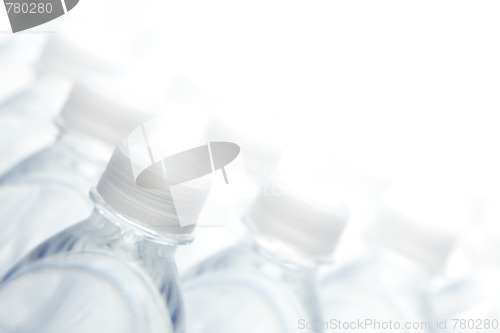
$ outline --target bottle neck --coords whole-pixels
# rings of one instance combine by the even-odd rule
[[[193,234],[183,235],[175,234],[164,231],[160,231],[144,224],[121,213],[106,203],[104,200],[94,188],[90,192],[90,198],[95,204],[96,208],[94,214],[98,214],[121,229],[124,232],[132,234],[139,239],[147,243],[155,244],[166,249],[172,249],[173,253],[178,245],[183,245],[191,243],[193,239]]]
[[[161,235],[139,225],[139,223],[121,214],[105,203],[95,190],[91,190],[90,196],[95,203],[95,209],[90,220],[99,221],[99,225],[103,226],[103,230],[96,230],[103,242],[98,247],[104,246],[114,253],[121,253],[126,256],[126,260],[134,262],[154,285],[164,300],[169,310],[172,323],[182,331],[185,324],[185,317],[182,304],[182,296],[180,290],[180,284],[175,259],[175,255],[178,245],[185,244],[186,240],[177,235],[165,234]]]

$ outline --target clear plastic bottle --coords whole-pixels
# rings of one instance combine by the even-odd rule
[[[301,332],[301,325],[321,321],[321,316],[315,282],[317,265],[332,253],[343,229],[347,218],[347,210],[343,205],[325,204],[310,201],[306,193],[293,192],[281,181],[274,180],[266,184],[245,215],[244,220],[250,234],[237,244],[213,256],[196,266],[183,276],[183,289],[185,298],[189,332],[274,332]],[[275,192],[266,192],[272,188]]]
[[[121,140],[137,125],[152,116],[154,110],[150,109],[149,104],[141,103],[132,100],[131,94],[117,90],[115,86],[109,86],[113,82],[94,76],[88,76],[79,80],[72,92],[61,113],[58,122],[62,130],[57,141],[52,145],[21,162],[0,178],[0,224],[3,231],[0,236],[0,274],[2,274],[40,242],[87,216],[92,208],[87,196],[88,189],[97,181],[103,170],[115,144]]]
[[[35,80],[28,88],[4,101],[0,106],[0,154],[2,158],[0,162],[0,173],[30,154],[50,144],[54,139],[57,133],[57,129],[51,122],[60,110],[70,91],[75,78],[82,73],[89,71],[104,71],[108,72],[117,71],[118,66],[109,58],[95,54],[79,47],[68,39],[58,35],[51,38],[47,43],[37,64],[37,71]],[[17,142],[13,146],[11,142]]]
[[[63,231],[42,243],[5,275],[0,285],[0,327],[3,332],[155,332],[184,332],[184,312],[174,257],[177,245],[189,243],[198,217],[209,191],[209,184],[204,177],[176,185],[176,199],[165,185],[176,181],[178,174],[154,171],[149,174],[152,186],[141,184],[135,172],[139,169],[140,175],[151,167],[148,155],[160,162],[178,150],[162,150],[164,155],[159,156],[146,139],[141,142],[128,140],[118,146],[96,188],[91,191],[91,198],[96,207],[89,218]],[[184,162],[183,166],[190,169],[198,167]],[[177,212],[183,208],[183,217]]]
[[[454,230],[438,227],[439,223],[433,223],[435,216],[429,213],[430,207],[425,205],[426,200],[409,200],[418,213],[399,203],[407,199],[400,192],[395,201],[389,200],[380,209],[379,216],[367,233],[367,243],[365,247],[365,255],[341,267],[336,268],[327,274],[321,283],[322,301],[325,319],[329,328],[342,332],[350,332],[354,330],[373,332],[388,330],[415,332],[432,332],[439,331],[432,300],[433,281],[438,278],[454,246],[456,234]]]

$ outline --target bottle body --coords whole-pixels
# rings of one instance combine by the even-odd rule
[[[122,220],[97,208],[88,219],[63,231],[41,244],[6,274],[0,285],[0,326],[7,327],[6,332],[172,332],[182,332],[184,328],[182,304],[178,284],[177,272],[173,258],[175,245],[167,244],[145,237],[143,233],[132,227],[125,226]],[[23,305],[25,316],[8,316],[11,312],[9,305],[15,301]]]
[[[36,154],[22,162],[10,171],[0,178],[0,199],[3,203],[0,207],[0,225],[4,231],[0,236],[0,276],[16,262],[42,241],[88,216],[92,210],[92,205],[88,198],[87,191],[97,180],[104,167],[104,161],[97,159],[92,160],[78,153],[76,149],[62,140],[50,147]]]
[[[249,238],[240,243],[211,257],[194,268],[184,276],[183,287],[188,327],[189,332],[294,332],[299,331],[299,321],[315,321],[320,317],[314,281],[314,270],[293,264],[288,265],[264,249],[252,239]]]
[[[4,171],[30,154],[49,145],[55,139],[57,132],[56,126],[52,123],[52,119],[60,110],[68,94],[71,87],[71,82],[65,79],[49,76],[51,75],[44,75],[39,77],[35,83],[27,90],[14,96],[3,102],[0,106],[0,153],[3,157],[0,166],[0,172]]]

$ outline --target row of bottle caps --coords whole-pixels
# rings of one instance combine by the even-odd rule
[[[334,291],[327,293],[327,298],[338,292],[344,281],[342,276],[359,277],[363,269],[350,276],[350,265],[357,260],[352,250],[368,251],[363,245],[358,245],[360,227],[372,243],[382,245],[431,273],[443,271],[457,243],[457,226],[464,225],[467,233],[476,227],[467,221],[477,219],[477,214],[471,214],[470,202],[461,203],[450,193],[440,194],[433,185],[409,186],[394,194],[382,206],[377,202],[385,188],[377,182],[371,182],[331,158],[325,162],[321,155],[328,155],[324,147],[313,148],[294,142],[279,162],[280,146],[268,136],[264,138],[259,126],[235,129],[227,124],[228,114],[210,119],[207,131],[201,129],[206,123],[199,96],[188,96],[161,106],[151,102],[150,95],[138,97],[137,76],[113,78],[108,75],[84,75],[110,66],[97,56],[72,51],[73,43],[54,36],[44,47],[35,81],[22,93],[6,101],[2,108],[3,170],[8,170],[2,178],[4,189],[11,196],[15,182],[56,180],[71,185],[82,195],[95,185],[102,173],[113,146],[126,139],[115,152],[93,195],[134,220],[139,220],[160,233],[191,234],[192,227],[178,229],[171,220],[172,207],[187,206],[186,212],[197,218],[207,198],[202,193],[199,199],[175,204],[175,197],[153,196],[158,187],[138,192],[135,173],[124,175],[124,165],[130,165],[131,160],[146,169],[148,165],[201,143],[198,138],[201,132],[208,142],[233,142],[241,147],[241,168],[227,166],[231,186],[215,186],[219,190],[229,195],[217,197],[206,208],[211,214],[205,221],[224,220],[243,209],[246,221],[253,233],[265,235],[263,244],[282,244],[295,260],[304,257],[313,262],[327,262],[342,239],[337,255],[339,263],[332,276],[327,277]],[[65,222],[49,227],[38,220],[29,223],[26,215],[8,236],[19,234],[19,239],[5,240],[6,253],[14,254],[2,264],[2,273],[41,242],[89,214],[88,202],[65,195],[69,208],[60,200],[43,209],[58,210],[57,216],[65,215]],[[61,110],[57,121],[62,133],[55,144],[12,167],[15,163],[53,140],[55,132],[49,120]],[[197,249],[194,242],[191,251],[202,252],[202,258],[222,245],[233,241],[232,235],[214,245],[213,239],[201,244],[207,248]],[[192,192],[180,190],[180,200],[193,197],[188,193],[201,193],[202,183],[194,182],[186,186]],[[20,206],[6,203],[8,213],[2,220],[11,222]],[[486,250],[492,259],[487,269],[497,264],[493,240]],[[341,236],[349,216],[355,235]],[[165,107],[164,121],[155,120],[138,126],[159,112]],[[481,230],[494,239],[494,223],[486,224]],[[301,319],[322,323],[317,314],[296,318],[294,325]],[[333,306],[332,319],[346,303]],[[135,156],[131,156],[135,143],[143,149]],[[426,196],[415,195],[417,189],[427,188]],[[28,198],[23,191],[19,198],[24,206]],[[205,226],[217,233],[217,226],[209,223]],[[362,278],[354,287],[368,285]],[[353,311],[343,318],[354,320]],[[177,331],[182,325],[171,319]],[[201,331],[221,331],[220,325],[217,330],[205,328]],[[184,256],[194,257],[193,252],[184,252]],[[395,289],[395,285],[388,283],[388,290]],[[40,218],[40,210],[31,215]],[[474,261],[468,260],[467,265],[477,265]],[[432,306],[423,305],[424,313]],[[372,306],[376,307],[381,300],[377,299]],[[290,258],[286,256],[279,259],[285,262]],[[333,297],[332,304],[342,299]],[[203,226],[204,214],[198,223]],[[338,170],[342,177],[333,176]],[[374,309],[368,306],[368,314]],[[387,319],[385,313],[379,319]],[[126,179],[116,179],[117,175]],[[178,213],[176,223],[180,223]]]

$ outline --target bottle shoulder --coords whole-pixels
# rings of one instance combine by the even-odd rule
[[[251,237],[245,237],[238,243],[213,255],[186,272],[185,277],[187,278],[202,275],[206,272],[220,272],[224,274],[231,271],[249,272],[255,271],[273,276],[288,276],[289,278],[304,279],[314,279],[316,271],[309,268],[311,267],[303,267],[299,265],[292,265],[289,261],[282,259],[279,255],[275,255],[260,246]]]
[[[70,147],[61,142],[55,142],[54,144],[28,157],[13,167],[0,178],[0,185],[36,182],[50,182],[63,183],[85,192],[97,182],[98,178],[104,167],[104,163],[95,163],[74,152]]]
[[[165,298],[170,297],[169,301],[178,305],[180,297],[177,292],[178,286],[177,270],[173,259],[169,253],[163,256],[161,246],[142,240],[138,237],[125,232],[120,228],[102,218],[97,218],[94,214],[82,222],[75,224],[51,237],[36,247],[10,270],[3,278],[1,285],[10,280],[14,280],[24,271],[30,271],[46,265],[66,269],[80,263],[80,269],[94,274],[111,275],[115,276],[117,284],[127,280],[127,274],[140,275],[146,280]],[[115,270],[116,267],[122,267],[122,270]],[[103,266],[104,261],[109,263]]]
[[[0,186],[0,224],[2,231],[0,235],[0,275],[22,258],[43,241],[70,226],[87,217],[92,212],[92,206],[89,200],[78,191],[72,188],[53,183],[39,184],[28,184],[8,185]]]
[[[319,321],[320,310],[314,281],[308,275],[298,273],[265,256],[249,242],[244,241],[211,257],[189,271],[183,277],[183,289],[186,301],[188,325],[194,323],[207,331],[228,332],[232,331],[249,332],[262,332],[293,331],[296,327],[297,318],[304,318],[309,321]],[[227,326],[222,327],[210,318],[219,318],[221,308],[231,309],[236,317],[241,318],[252,316],[259,318],[259,322],[247,323],[247,327],[241,327],[239,322],[226,322]],[[218,303],[217,307],[209,306],[215,299]],[[204,309],[202,316],[197,315]]]
[[[142,240],[140,236],[131,233],[108,221],[104,217],[97,215],[94,210],[94,214],[82,221],[74,224],[52,236],[33,249],[25,259],[17,265],[18,269],[22,267],[30,265],[46,258],[59,258],[64,262],[67,255],[76,253],[83,255],[88,253],[90,258],[97,253],[114,258],[118,261],[126,262],[137,266],[154,265],[154,263],[158,264],[160,259],[159,255],[161,248],[155,248],[146,241]],[[173,258],[171,261],[165,260],[157,267],[163,267],[173,263]],[[92,263],[90,259],[88,262],[90,267]]]
[[[110,288],[128,295],[128,290],[133,280],[139,278],[142,282],[153,293],[159,296],[168,309],[170,320],[177,330],[185,325],[184,320],[184,312],[176,268],[173,258],[174,251],[172,247],[161,243],[152,241],[139,232],[112,222],[95,209],[93,214],[85,220],[70,227],[43,242],[34,249],[6,274],[0,283],[0,287],[19,281],[24,275],[43,270],[66,278],[68,272],[78,271],[77,280],[70,278],[67,287],[68,291],[82,290],[89,289],[90,293],[103,284],[110,284]],[[35,283],[41,279],[38,274],[33,274]],[[144,310],[149,307],[145,301]],[[86,296],[79,291],[78,294]],[[45,283],[45,278],[40,281]]]
[[[210,275],[226,276],[227,277],[238,274],[269,276],[275,276],[279,278],[284,273],[285,269],[277,262],[263,256],[258,251],[250,242],[242,241],[209,257],[186,272],[182,277],[187,281],[201,278],[202,279]]]

